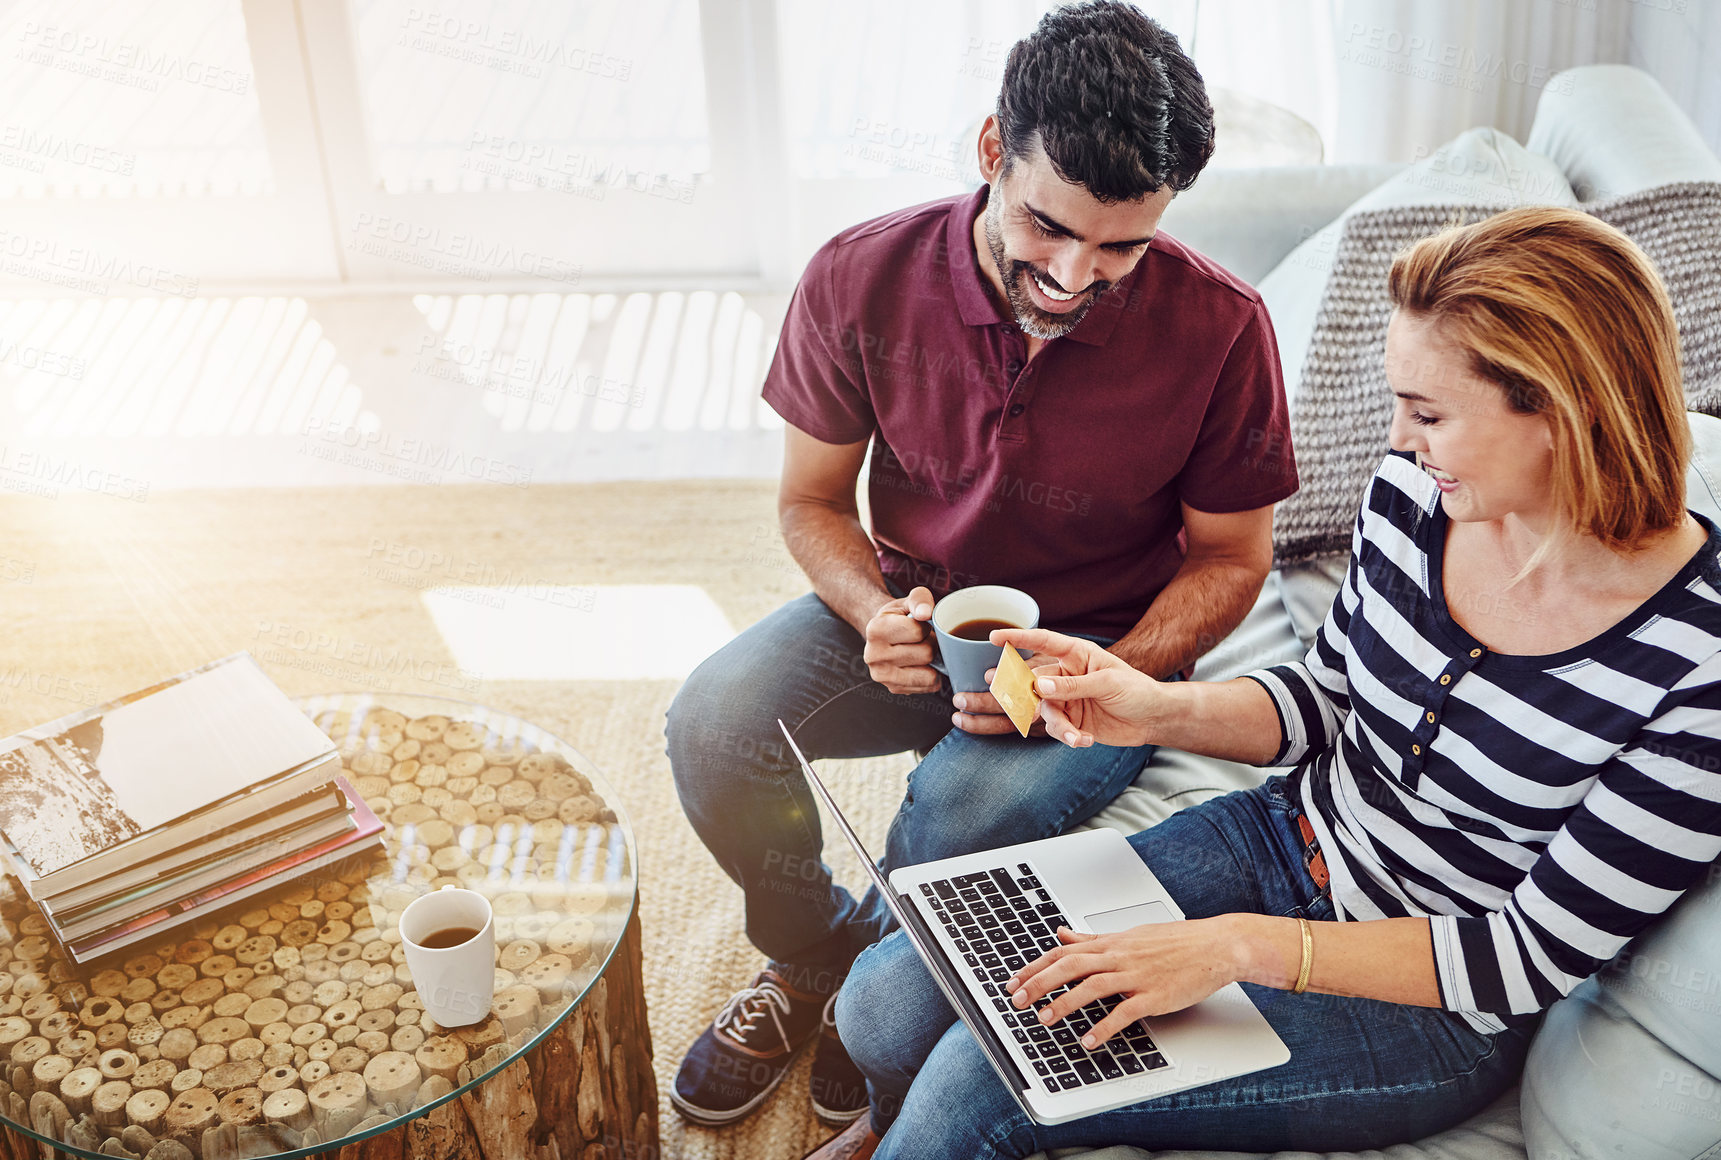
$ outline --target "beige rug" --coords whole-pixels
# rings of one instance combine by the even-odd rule
[[[141,503],[83,492],[45,498],[0,492],[0,600],[7,630],[0,637],[0,736],[64,714],[233,651],[250,648],[289,694],[364,688],[458,696],[533,720],[561,736],[607,772],[634,827],[639,853],[647,988],[661,1101],[662,1160],[771,1160],[797,1157],[829,1133],[810,1115],[805,1057],[761,1112],[736,1127],[717,1132],[684,1125],[665,1099],[679,1056],[731,991],[749,980],[763,962],[741,936],[739,893],[717,869],[680,814],[660,732],[675,681],[481,681],[462,675],[420,597],[423,588],[504,578],[527,585],[678,584],[702,586],[738,630],[808,587],[777,539],[773,483],[689,482],[635,484],[157,492]],[[911,762],[905,756],[832,766],[835,789],[869,841],[880,842]],[[843,847],[830,852],[840,880],[856,884],[859,869]],[[387,566],[390,555],[419,567]]]

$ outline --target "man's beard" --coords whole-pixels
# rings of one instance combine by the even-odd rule
[[[1045,272],[1036,270],[1031,264],[1012,259],[1005,249],[1001,228],[1001,203],[994,193],[989,199],[983,222],[989,250],[1004,286],[1007,301],[1019,326],[1026,335],[1039,340],[1049,340],[1069,334],[1080,322],[1097,299],[1113,285],[1109,282],[1096,281],[1084,292],[1087,299],[1068,313],[1056,314],[1040,309],[1031,298],[1025,280],[1037,273],[1049,284],[1057,285]]]

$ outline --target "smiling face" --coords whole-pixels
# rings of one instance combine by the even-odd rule
[[[1386,373],[1396,398],[1389,438],[1393,450],[1415,452],[1419,465],[1434,479],[1448,517],[1456,522],[1499,521],[1512,516],[1537,533],[1550,530],[1557,513],[1550,482],[1553,477],[1553,432],[1546,416],[1513,411],[1499,386],[1475,374],[1469,354],[1443,334],[1437,321],[1401,310],[1393,313],[1386,339]]]
[[[1105,204],[1094,198],[1084,187],[1064,181],[1036,142],[1005,168],[995,118],[989,118],[980,136],[981,172],[991,184],[986,209],[976,227],[977,257],[995,291],[1005,299],[1024,333],[1042,341],[1070,333],[1099,297],[1133,270],[1144,254],[1174,191],[1167,187],[1138,200]]]

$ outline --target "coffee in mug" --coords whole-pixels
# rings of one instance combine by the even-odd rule
[[[1008,629],[1025,627],[1008,621],[998,619],[980,618],[961,623],[951,630],[951,635],[965,640],[988,641],[990,633],[997,629]]]
[[[449,885],[420,896],[402,911],[399,928],[406,964],[426,1014],[445,1029],[480,1023],[490,1012],[493,999],[496,961],[493,913],[489,901],[483,894]]]

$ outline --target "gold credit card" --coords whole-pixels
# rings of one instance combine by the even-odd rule
[[[989,690],[1021,734],[1026,738],[1037,715],[1041,698],[1034,686],[1034,674],[1014,647],[1005,644]]]

